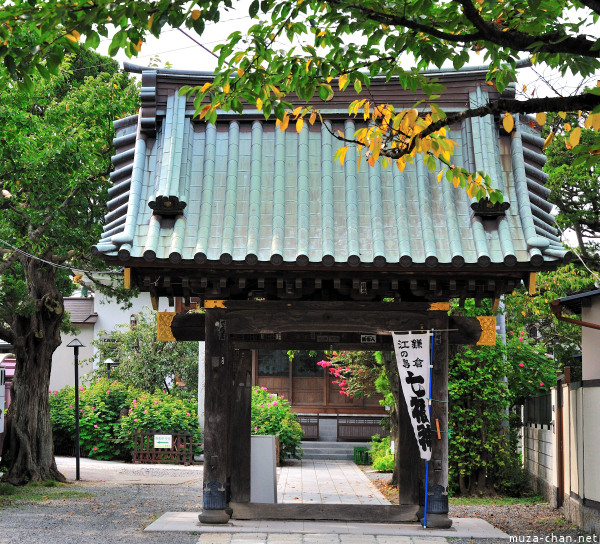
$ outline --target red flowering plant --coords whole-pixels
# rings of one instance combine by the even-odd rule
[[[332,382],[340,387],[340,394],[353,398],[369,397],[376,393],[375,381],[383,371],[383,367],[379,352],[353,351],[335,351],[327,354],[327,359],[316,363],[327,370],[333,378]]]

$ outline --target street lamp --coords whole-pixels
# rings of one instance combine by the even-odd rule
[[[78,368],[79,356],[79,347],[85,347],[78,338],[75,338],[66,346],[74,349],[75,388],[75,445],[76,467],[76,480],[80,481],[80,441],[79,418],[79,372]]]
[[[119,365],[119,363],[111,359],[111,358],[107,358],[104,362],[104,363],[107,367],[107,379],[111,380],[110,379],[111,369],[114,367]]]

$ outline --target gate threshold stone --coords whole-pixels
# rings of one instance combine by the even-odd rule
[[[267,542],[269,534],[304,534],[319,535],[336,534],[408,536],[412,537],[479,538],[509,539],[508,535],[482,519],[470,518],[452,518],[452,529],[424,529],[419,523],[365,523],[334,521],[296,521],[234,520],[222,525],[201,525],[198,521],[198,512],[167,512],[143,531],[148,532],[186,532],[199,534],[212,533],[241,534],[251,533],[262,538],[255,538],[253,542]]]
[[[241,520],[271,520],[324,521],[348,521],[382,523],[406,523],[418,521],[417,514],[419,507],[415,505],[404,506],[390,505],[350,504],[341,504],[303,503],[299,504],[281,503],[274,504],[252,503],[237,503],[233,502],[229,504],[233,511],[232,519]]]

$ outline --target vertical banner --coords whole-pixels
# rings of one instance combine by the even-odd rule
[[[401,333],[392,333],[400,380],[409,415],[410,416],[422,459],[430,460],[431,455],[431,424],[429,418],[428,401],[430,386],[430,347],[432,334],[430,330],[422,333],[417,332]]]

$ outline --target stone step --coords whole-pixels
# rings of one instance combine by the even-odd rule
[[[368,443],[362,442],[340,442],[318,441],[302,441],[300,446],[304,449],[325,448],[334,450],[346,450],[353,451],[355,447],[368,447]]]
[[[306,452],[306,450],[302,458],[309,460],[346,460],[353,461],[353,453],[344,453],[346,452],[338,453],[331,453],[333,452],[322,453]]]

